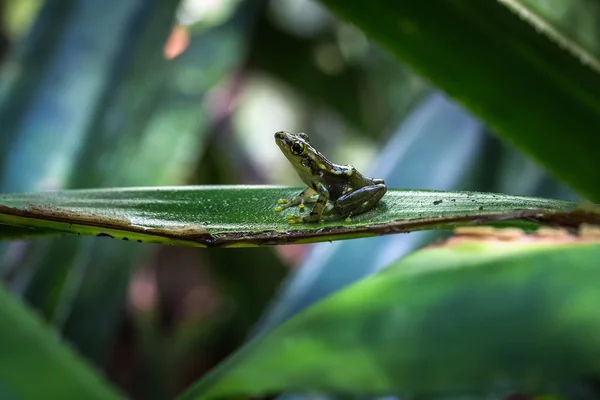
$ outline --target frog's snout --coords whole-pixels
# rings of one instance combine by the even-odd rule
[[[291,141],[290,140],[290,135],[288,132],[284,131],[278,131],[280,132],[276,132],[274,136],[275,138],[276,143],[281,147],[282,145],[287,146],[289,146]]]
[[[277,142],[278,141],[283,141],[287,138],[288,134],[287,132],[283,131],[277,131],[274,136]]]

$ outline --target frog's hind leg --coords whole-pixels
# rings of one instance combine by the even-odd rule
[[[274,209],[277,211],[281,211],[287,208],[292,207],[298,205],[301,209],[304,207],[304,203],[311,203],[316,201],[317,199],[312,197],[317,193],[312,188],[308,187],[300,193],[294,198],[290,200],[286,199],[278,199],[278,206]]]
[[[334,207],[339,215],[343,217],[346,217],[359,214],[367,211],[373,208],[377,202],[381,199],[388,189],[384,184],[375,184],[377,185],[366,186],[341,196],[337,200]]]

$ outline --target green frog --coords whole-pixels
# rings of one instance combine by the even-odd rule
[[[295,134],[283,131],[275,133],[275,141],[283,153],[291,163],[302,180],[308,187],[291,200],[280,199],[275,210],[279,212],[289,207],[298,206],[303,211],[305,203],[314,203],[311,212],[303,217],[288,215],[289,224],[317,222],[322,219],[328,201],[333,203],[332,211],[340,218],[350,217],[371,210],[382,197],[388,191],[383,179],[374,179],[363,175],[350,165],[339,165],[331,162],[326,158],[311,145],[308,136],[304,133]]]

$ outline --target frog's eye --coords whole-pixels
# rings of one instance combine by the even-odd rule
[[[291,145],[291,152],[295,155],[299,155],[303,153],[304,149],[304,144],[298,140]]]
[[[308,135],[306,133],[300,132],[302,133],[298,133],[297,136],[304,140],[304,141],[308,143],[309,141],[310,143]]]

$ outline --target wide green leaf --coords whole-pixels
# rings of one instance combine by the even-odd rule
[[[406,0],[382,2],[368,2],[357,0],[322,0],[323,3],[379,41],[420,74],[445,91],[480,117],[501,135],[538,160],[551,172],[594,201],[600,201],[600,186],[595,184],[600,178],[600,166],[596,152],[597,128],[600,124],[600,75],[548,37],[539,33],[518,15],[499,2],[451,0],[436,1],[434,8],[429,2]]]
[[[278,198],[291,198],[302,189],[255,186],[191,186],[60,191],[29,194],[0,195],[0,224],[43,229],[44,233],[52,229],[66,233],[102,236],[119,239],[185,245],[208,246],[234,246],[265,245],[310,242],[387,234],[425,229],[451,228],[457,224],[477,224],[511,220],[520,220],[527,223],[549,223],[572,227],[582,222],[593,222],[598,219],[597,214],[578,210],[576,202],[486,193],[401,190],[397,189],[390,190],[373,210],[346,220],[330,220],[315,224],[287,224],[286,212],[277,213],[274,209]]]
[[[562,0],[497,0],[512,10],[538,30],[549,37],[590,67],[600,73],[600,42],[596,30],[600,17],[600,3],[586,0],[573,0],[566,2]]]
[[[2,398],[15,399],[64,399],[68,398],[89,399],[117,399],[122,397],[104,381],[60,341],[57,336],[41,323],[31,312],[0,288],[0,337],[0,355],[0,392]]]
[[[355,395],[399,395],[411,397],[419,395],[485,393],[496,390],[551,393],[582,378],[600,374],[600,317],[598,313],[600,273],[597,263],[600,252],[599,244],[557,244],[525,241],[470,241],[450,246],[425,249],[398,261],[390,267],[331,296],[252,341],[181,396],[182,400],[224,398],[245,395],[267,395],[284,391],[338,393]]]

